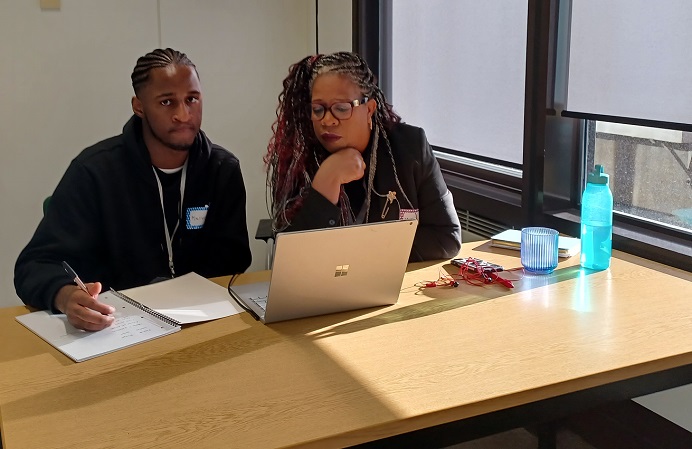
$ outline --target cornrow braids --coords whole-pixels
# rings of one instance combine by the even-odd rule
[[[149,74],[152,69],[159,68],[163,68],[172,65],[178,65],[191,66],[199,78],[196,67],[188,57],[183,53],[170,48],[164,49],[156,49],[139,58],[131,75],[132,85],[136,95],[147,82],[149,78]]]
[[[273,221],[273,229],[278,232],[285,229],[302,205],[304,197],[321,163],[330,154],[321,147],[314,133],[309,109],[313,82],[320,75],[331,72],[347,76],[367,97],[376,101],[377,106],[372,118],[373,126],[373,140],[366,189],[366,222],[368,221],[376,167],[379,136],[383,137],[393,165],[393,155],[386,130],[401,120],[387,101],[382,91],[377,84],[377,79],[360,55],[349,52],[338,52],[328,55],[318,55],[306,57],[290,67],[289,74],[283,82],[283,90],[278,97],[279,103],[276,112],[277,118],[272,127],[273,132],[264,159],[267,171],[267,185],[268,209]],[[341,213],[341,224],[351,223],[355,218],[343,186],[339,198]],[[397,176],[396,182],[406,199]]]
[[[377,79],[367,65],[364,59],[355,53],[347,52],[338,52],[321,57],[317,62],[312,74],[310,85],[311,90],[312,84],[319,75],[332,72],[347,76],[352,82],[358,86],[365,95],[377,101],[377,107],[373,118],[385,127],[389,127],[394,123],[400,122],[401,118],[394,112],[392,107],[387,101],[383,92],[377,84]]]

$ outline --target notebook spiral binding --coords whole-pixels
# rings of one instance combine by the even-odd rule
[[[181,326],[182,324],[180,322],[152,309],[145,305],[117,291],[112,288],[110,288],[111,293],[117,296],[128,303],[139,309],[144,311],[149,314],[165,322],[170,325],[175,326]]]

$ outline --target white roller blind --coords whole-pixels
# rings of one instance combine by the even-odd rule
[[[689,54],[692,43],[692,0],[572,0],[569,58],[566,107],[567,111],[679,123],[692,123],[692,59]]]
[[[527,0],[397,0],[392,2],[392,103],[405,122],[424,128],[431,144],[514,163],[521,163],[523,139],[526,45],[528,4]]]

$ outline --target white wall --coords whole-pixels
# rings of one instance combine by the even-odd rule
[[[289,65],[315,50],[314,0],[199,0],[194,3],[182,0],[63,0],[60,11],[40,11],[39,1],[5,0],[0,3],[0,94],[4,107],[0,108],[0,208],[4,217],[0,243],[0,307],[21,304],[14,291],[13,270],[17,255],[30,239],[42,215],[41,203],[51,193],[71,159],[87,146],[118,133],[131,114],[130,103],[132,92],[129,77],[137,58],[155,48],[168,46],[186,52],[199,69],[205,96],[203,128],[212,140],[233,152],[241,160],[248,196],[248,226],[253,254],[252,269],[264,269],[266,249],[264,243],[253,239],[258,219],[267,217],[262,159],[270,135],[282,79],[287,75]],[[320,37],[329,30],[329,37],[321,37],[320,51],[351,50],[351,2],[346,0],[319,0]]]
[[[331,53],[338,51],[350,51],[352,48],[352,1],[348,0],[319,0],[317,11],[318,15],[319,48],[319,52],[324,54]],[[314,10],[314,2],[311,2]]]
[[[118,133],[131,113],[130,104],[131,90],[129,77],[137,57],[158,46],[156,1],[122,0],[115,2],[87,0],[63,0],[61,11],[40,11],[38,1],[6,0],[0,3],[0,97],[4,103],[0,113],[0,210],[5,211],[0,242],[0,307],[20,303],[14,292],[13,279],[14,263],[19,252],[31,237],[42,215],[42,202],[53,190],[72,158],[83,148],[97,141]]]

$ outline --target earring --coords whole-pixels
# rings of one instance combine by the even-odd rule
[[[373,124],[371,119],[368,119],[368,121],[369,129],[372,130],[373,128]]]

